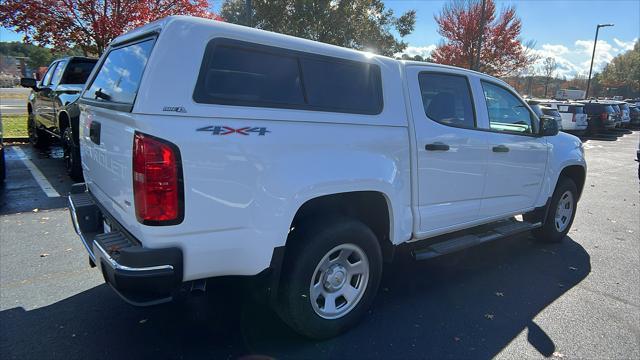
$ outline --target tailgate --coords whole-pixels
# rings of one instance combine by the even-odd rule
[[[135,221],[135,212],[133,207],[132,164],[133,129],[136,125],[131,117],[113,110],[105,109],[98,107],[82,105],[82,110],[80,118],[80,139],[82,154],[82,161],[84,177],[89,189],[98,199],[101,204],[122,222],[125,217],[133,216]]]
[[[81,114],[80,119],[80,139],[84,177],[90,190],[101,204],[123,225],[137,225],[133,197],[132,158],[134,130],[138,128],[135,115],[131,113],[146,64],[156,39],[151,37],[123,44],[109,49],[102,58],[93,78],[80,99]]]

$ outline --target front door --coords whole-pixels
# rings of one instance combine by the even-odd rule
[[[478,131],[473,100],[468,77],[462,72],[438,69],[434,71],[427,67],[407,67],[407,76],[410,92],[411,108],[417,145],[418,210],[420,222],[416,231],[417,235],[429,235],[459,227],[478,219],[486,171],[486,132]]]
[[[36,95],[36,104],[34,110],[39,122],[46,128],[52,128],[54,125],[53,88],[54,86],[52,81],[57,68],[61,67],[59,62],[54,62],[49,68],[43,78],[39,87],[40,88]]]
[[[510,90],[499,84],[486,81],[480,81],[486,105],[479,114],[488,118],[489,131],[487,135],[488,142],[487,179],[480,212],[483,218],[505,216],[520,213],[533,207],[540,192],[546,168],[548,147],[546,139],[537,135],[539,122],[535,115],[523,101]]]

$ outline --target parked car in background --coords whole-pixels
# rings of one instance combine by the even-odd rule
[[[555,106],[546,106],[546,104],[541,103],[541,100],[535,99],[526,99],[527,103],[538,117],[539,118],[546,116],[552,118],[557,122],[559,130],[562,130],[562,122],[561,118],[559,114],[555,114]]]
[[[60,139],[63,147],[65,164],[68,173],[73,179],[78,180],[82,179],[82,171],[79,146],[79,136],[78,121],[80,112],[76,102],[80,95],[85,83],[95,64],[97,59],[82,57],[67,57],[53,61],[41,81],[31,78],[21,78],[21,85],[32,89],[28,99],[27,107],[28,115],[28,130],[30,142],[37,147],[42,147],[47,145],[52,137]]]
[[[526,102],[538,117],[539,118],[544,115],[539,101],[538,100],[530,99],[526,99]]]
[[[576,135],[584,135],[588,127],[588,122],[587,115],[584,108],[584,104],[572,102],[574,103],[563,103],[557,104],[557,109],[562,118],[562,127],[563,131],[575,134]]]
[[[550,107],[545,106],[541,106],[544,115],[550,116],[557,122],[559,130],[563,130],[563,123],[561,114],[559,113],[557,109]]]
[[[631,104],[633,105],[629,105],[630,109],[630,127],[635,127],[633,128],[640,126],[640,109],[638,106]]]
[[[329,338],[348,330],[369,312],[381,279],[384,262],[390,262],[398,245],[410,246],[415,260],[432,258],[532,229],[537,241],[562,242],[571,227],[586,177],[586,163],[580,139],[559,131],[553,118],[537,117],[512,87],[498,78],[460,68],[424,62],[403,61],[271,32],[194,17],[171,16],[115,38],[104,52],[80,99],[84,182],[74,185],[69,198],[71,219],[91,261],[114,291],[135,305],[152,305],[171,300],[181,289],[204,288],[208,277],[254,277],[253,290],[265,296],[281,318],[296,331],[311,338]],[[396,327],[411,327],[410,319],[398,319]]]
[[[629,104],[625,102],[621,101],[619,101],[615,103],[619,108],[621,112],[621,127],[625,128],[630,126],[630,113]]]
[[[631,105],[635,105],[635,106],[640,108],[640,98],[636,98],[638,99],[625,99],[624,101],[629,104]]]
[[[603,130],[612,129],[616,127],[616,114],[612,106],[608,103],[595,100],[590,100],[586,101],[581,101],[585,105],[584,109],[588,117],[588,133],[594,133]]]
[[[623,117],[622,112],[620,108],[617,103],[610,102],[609,104],[612,108],[614,110],[615,116],[615,128],[618,128],[622,126],[622,119]]]

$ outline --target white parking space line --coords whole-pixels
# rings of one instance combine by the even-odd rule
[[[49,197],[60,197],[60,194],[55,190],[51,184],[37,167],[27,156],[22,149],[16,146],[9,147],[24,164],[28,168],[32,175],[35,180],[41,188],[45,194]]]

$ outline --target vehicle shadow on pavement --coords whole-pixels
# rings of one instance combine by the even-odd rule
[[[392,264],[386,267],[378,296],[370,313],[358,327],[335,339],[319,342],[304,339],[287,328],[272,311],[252,301],[237,281],[224,279],[209,283],[207,295],[188,299],[185,304],[170,304],[147,308],[134,308],[124,303],[104,284],[50,305],[27,311],[21,307],[0,311],[0,347],[3,358],[135,358],[148,357],[171,358],[234,358],[249,355],[262,355],[277,358],[488,358],[497,354],[523,331],[527,331],[527,340],[542,356],[551,356],[555,350],[554,341],[533,320],[536,315],[591,273],[590,257],[583,247],[568,237],[560,244],[538,244],[526,236],[517,236],[437,259],[421,262],[413,261],[406,250],[401,250]]]
[[[66,174],[62,157],[63,153],[61,146],[51,145],[43,149],[35,149],[29,145],[19,144],[5,147],[6,180],[0,184],[0,215],[9,215],[36,210],[50,210],[63,208],[67,207],[67,196],[73,182]],[[60,196],[50,197],[46,195],[30,170],[23,162],[15,149],[19,149],[33,164]]]

